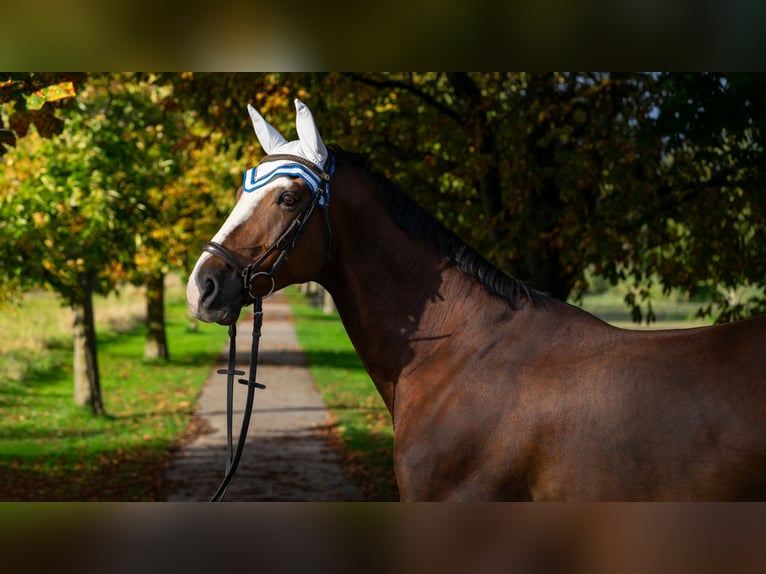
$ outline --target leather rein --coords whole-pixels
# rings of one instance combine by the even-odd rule
[[[210,501],[215,502],[223,501],[229,484],[238,466],[247,436],[256,387],[265,390],[265,386],[256,381],[260,338],[263,320],[262,304],[274,291],[276,274],[295,247],[320,200],[324,196],[325,232],[325,251],[322,277],[326,271],[332,248],[332,230],[329,217],[329,185],[335,166],[333,155],[329,155],[323,170],[303,157],[287,154],[272,154],[264,157],[261,162],[289,160],[307,167],[320,177],[320,183],[310,202],[277,239],[256,261],[244,266],[236,253],[216,242],[207,242],[201,250],[220,258],[242,276],[244,292],[253,302],[253,330],[249,373],[247,379],[238,379],[239,383],[247,386],[247,396],[236,451],[233,446],[233,401],[235,377],[245,375],[244,371],[236,370],[236,322],[229,326],[229,352],[227,369],[220,369],[216,373],[227,375],[227,439],[228,453],[224,478]],[[260,276],[271,280],[271,287],[266,295],[257,294],[254,283]],[[280,253],[268,271],[259,270],[264,263],[275,251]]]

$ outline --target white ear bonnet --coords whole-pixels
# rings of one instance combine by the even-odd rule
[[[300,100],[296,99],[296,128],[300,139],[289,142],[250,105],[247,106],[257,138],[267,155],[288,155],[297,156],[313,164],[320,173],[324,172],[329,154],[316,127],[311,111]],[[265,162],[246,171],[244,175],[243,188],[245,192],[251,192],[280,176],[299,177],[307,183],[314,196],[322,187],[322,177],[307,166],[289,158]],[[329,202],[329,185],[325,185],[318,204],[323,207]],[[332,173],[334,164],[327,168]]]

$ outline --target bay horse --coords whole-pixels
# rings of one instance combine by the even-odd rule
[[[695,329],[642,332],[616,328],[580,309],[533,290],[497,269],[410,199],[394,183],[370,169],[363,157],[324,144],[308,107],[296,99],[298,141],[288,141],[248,105],[258,139],[267,155],[258,166],[247,171],[237,204],[194,267],[186,288],[191,313],[203,321],[231,324],[254,298],[296,282],[317,281],[331,293],[350,339],[390,413],[395,430],[394,469],[402,500],[766,500],[766,317]]]

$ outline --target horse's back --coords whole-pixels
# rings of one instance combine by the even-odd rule
[[[552,375],[555,393],[539,399],[553,414],[544,427],[552,445],[541,452],[535,496],[542,498],[615,499],[715,499],[766,498],[766,396],[766,317],[712,327],[684,330],[640,332],[597,327],[577,345],[583,355],[570,362],[571,370]]]
[[[396,459],[401,492],[405,499],[446,499],[705,500],[766,499],[766,340],[766,318],[698,329],[645,332],[618,329],[570,306],[551,302],[545,309],[506,314],[511,320],[469,325],[456,346],[444,338],[440,353],[430,353],[427,371],[413,371],[408,393],[397,394]]]

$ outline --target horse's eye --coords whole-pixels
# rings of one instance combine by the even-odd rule
[[[289,192],[285,192],[279,197],[278,204],[284,207],[289,208],[295,207],[298,203],[300,199],[295,193]]]

